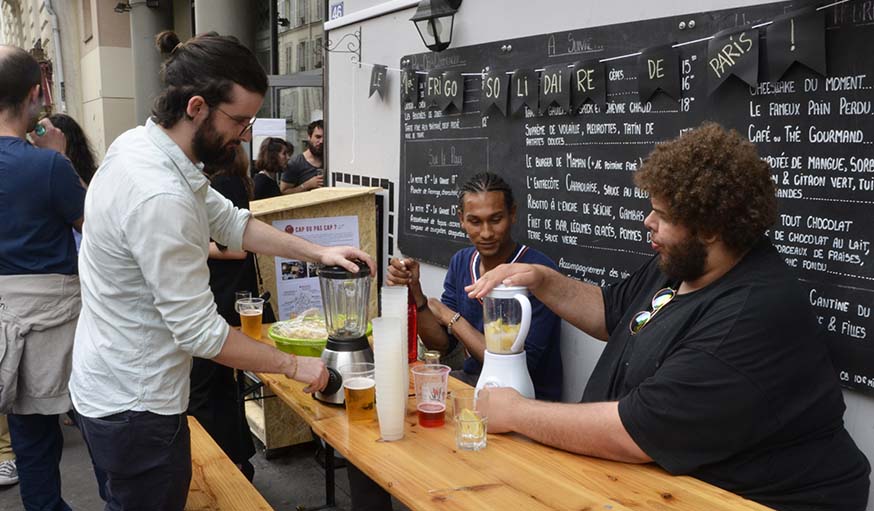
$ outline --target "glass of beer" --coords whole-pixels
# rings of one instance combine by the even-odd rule
[[[343,384],[347,417],[348,421],[368,421],[376,419],[374,364],[367,362],[350,364],[340,367],[340,372]]]
[[[438,364],[425,364],[412,368],[416,392],[418,422],[421,427],[439,427],[444,426],[446,405],[445,405],[448,384],[449,366]]]
[[[241,325],[241,329],[244,334],[255,339],[261,339],[262,318],[264,302],[263,298],[243,298],[237,300],[235,304],[236,311],[240,314]]]

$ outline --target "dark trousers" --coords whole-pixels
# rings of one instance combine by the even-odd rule
[[[18,470],[21,498],[25,511],[67,511],[71,509],[61,497],[61,480],[59,468],[63,446],[63,435],[60,427],[58,415],[19,415],[11,414],[7,416],[13,450],[16,456],[16,465]]]
[[[351,463],[347,463],[347,473],[349,480],[352,511],[388,511],[392,510],[391,498],[389,493],[357,468]]]
[[[147,412],[128,411],[102,418],[90,418],[79,414],[80,427],[96,467],[105,472],[107,477],[106,492],[108,497],[105,511],[132,511],[143,510],[182,511],[186,502],[191,478],[190,434],[185,414],[165,416]]]

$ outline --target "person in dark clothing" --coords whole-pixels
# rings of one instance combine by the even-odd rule
[[[191,373],[191,387],[188,412],[196,418],[228,456],[243,472],[250,481],[254,476],[254,468],[248,459],[255,453],[253,440],[238,393],[233,368],[216,363],[211,360],[193,357]],[[219,314],[232,326],[240,326],[240,318],[235,309],[236,291],[249,291],[256,297],[258,293],[254,255],[244,251],[236,252],[211,241],[210,246],[210,256],[207,262],[210,272],[209,284],[214,296]],[[239,208],[248,209],[253,186],[248,173],[248,156],[242,148],[238,148],[236,160],[230,165],[218,167],[206,165],[203,172],[210,178],[210,185]]]
[[[80,287],[73,230],[82,231],[85,191],[70,162],[63,155],[67,143],[63,133],[47,119],[38,122],[42,129],[37,133],[38,117],[44,101],[39,63],[22,48],[0,45],[0,219],[0,348],[4,367],[0,374],[0,414],[6,414],[11,443],[16,459],[21,500],[23,509],[70,510],[62,495],[60,464],[64,441],[58,417],[71,409],[68,389],[74,334],[80,310]],[[13,475],[8,465],[3,473],[8,481]]]
[[[324,137],[323,124],[322,119],[310,123],[307,128],[308,137],[306,150],[290,160],[281,177],[280,189],[283,194],[299,193],[324,186],[323,165]]]
[[[255,165],[257,172],[254,177],[254,201],[281,195],[277,181],[278,175],[286,166],[290,155],[293,151],[293,146],[280,138],[274,137],[269,137],[262,142]]]
[[[780,511],[863,511],[868,501],[870,465],[843,425],[844,404],[839,382],[809,303],[796,277],[764,235],[778,213],[770,170],[749,141],[712,123],[707,123],[655,148],[634,178],[638,186],[649,193],[653,209],[645,220],[656,255],[630,277],[603,289],[573,280],[541,265],[507,265],[496,268],[467,289],[472,297],[482,297],[499,282],[525,286],[563,319],[607,344],[586,387],[581,404],[556,404],[524,399],[511,389],[493,389],[490,396],[489,433],[516,431],[548,445],[583,454],[632,463],[654,462],[672,474],[692,476]]]

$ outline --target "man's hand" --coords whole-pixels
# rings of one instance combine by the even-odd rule
[[[410,257],[402,260],[397,258],[392,258],[387,269],[386,281],[387,285],[407,286],[414,286],[418,287],[420,284],[420,266],[418,262]]]
[[[484,411],[488,421],[487,429],[489,433],[502,433],[515,431],[515,426],[513,418],[513,413],[526,398],[522,396],[514,389],[510,387],[491,387],[484,388],[479,392],[488,392],[488,408]]]
[[[402,259],[392,258],[387,269],[386,285],[393,286],[407,286],[412,294],[418,308],[427,303],[427,298],[422,291],[420,281],[420,267],[419,262],[411,258]]]
[[[301,184],[302,190],[308,191],[313,189],[322,187],[324,183],[324,178],[322,173],[320,173]]]
[[[444,327],[448,325],[455,313],[455,312],[444,304],[438,299],[433,297],[428,299],[428,307],[440,325]]]
[[[319,262],[327,266],[340,266],[352,272],[356,272],[360,270],[356,264],[352,262],[352,259],[357,259],[364,262],[368,265],[372,277],[376,275],[376,265],[372,258],[366,253],[354,247],[348,246],[337,246],[333,247],[322,247],[319,259]]]
[[[323,390],[327,384],[329,376],[324,363],[320,358],[296,356],[296,364],[293,362],[291,366],[285,372],[286,376],[300,382],[309,384],[302,390],[307,393],[311,393]]]
[[[542,282],[544,277],[540,270],[542,266],[538,265],[518,263],[511,264],[502,264],[481,276],[475,283],[465,287],[465,291],[467,291],[470,298],[484,298],[492,289],[501,284],[512,286],[523,286],[534,292]]]
[[[42,148],[54,150],[65,156],[66,146],[67,142],[65,136],[61,130],[54,126],[47,117],[39,121],[39,124],[45,128],[45,132],[42,136],[38,136],[34,130],[29,133],[30,138],[35,146]]]

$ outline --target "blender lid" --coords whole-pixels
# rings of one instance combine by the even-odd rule
[[[487,297],[501,299],[513,299],[515,295],[520,294],[528,296],[529,292],[528,288],[523,286],[507,286],[502,284],[492,289],[488,294]]]
[[[340,266],[322,266],[318,271],[318,276],[321,278],[336,279],[345,279],[365,277],[370,276],[370,269],[366,263],[360,260],[352,260],[359,268],[359,272],[352,272]]]

